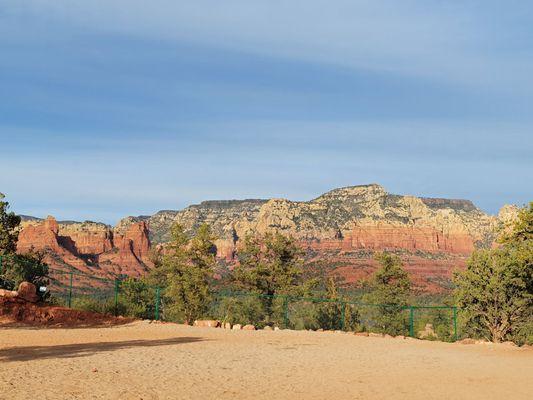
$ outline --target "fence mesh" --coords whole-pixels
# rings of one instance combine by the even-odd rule
[[[252,324],[259,328],[267,326],[298,330],[336,330],[358,332],[369,332],[416,337],[429,340],[453,341],[458,339],[457,320],[457,308],[452,306],[396,306],[381,304],[370,304],[340,299],[329,299],[318,297],[298,297],[292,296],[220,291],[212,294],[212,299],[203,318],[244,325]],[[104,279],[77,271],[49,270],[48,300],[54,304],[82,310],[147,319],[164,320],[176,322],[184,322],[170,312],[165,312],[172,299],[166,298],[163,290],[157,287],[151,286],[142,281],[128,280],[127,286],[122,279]]]

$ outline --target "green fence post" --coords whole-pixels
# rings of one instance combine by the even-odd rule
[[[0,255],[0,275],[2,275],[3,271],[3,265],[2,263],[3,257],[4,256]]]
[[[118,302],[119,284],[119,280],[117,277],[114,282],[114,313],[116,317],[118,314]]]
[[[458,340],[457,323],[457,308],[455,305],[453,308],[453,314],[454,332],[454,341],[456,341]]]
[[[68,301],[68,307],[71,308],[72,302],[72,294],[73,278],[73,274],[74,273],[70,272],[69,284]]]
[[[414,309],[416,309],[412,306],[409,306],[410,313],[409,324],[409,333],[410,337],[414,337]]]
[[[159,305],[160,303],[160,288],[158,287],[156,287],[156,293],[155,312],[155,320],[159,321],[160,315]]]
[[[345,331],[345,326],[346,308],[346,303],[342,301],[341,302],[341,330]]]
[[[284,328],[287,329],[288,329],[288,325],[289,321],[288,316],[288,298],[287,294],[284,298],[284,305],[283,303],[284,311]]]

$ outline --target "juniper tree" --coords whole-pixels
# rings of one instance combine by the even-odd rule
[[[302,250],[293,238],[277,233],[268,232],[264,235],[247,235],[237,252],[239,262],[233,271],[234,282],[240,287],[250,291],[270,296],[281,294],[301,294],[305,286],[302,279],[303,265]]]
[[[501,246],[495,249],[474,251],[469,259],[465,271],[455,273],[454,280],[456,285],[455,296],[465,322],[467,331],[471,334],[484,337],[495,342],[511,339],[528,342],[533,342],[533,202],[519,212],[518,218],[510,232],[505,233],[500,240]]]

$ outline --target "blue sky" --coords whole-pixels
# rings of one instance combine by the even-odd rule
[[[61,219],[98,220],[113,223],[125,215],[151,214],[161,209],[177,209],[208,199],[281,197],[305,201],[336,187],[378,182],[392,193],[471,199],[483,210],[494,213],[505,203],[523,204],[533,199],[533,6],[529,1],[504,2],[500,1],[257,1],[243,0],[182,2],[178,1],[102,0],[85,1],[49,0],[0,0],[0,188],[18,213],[40,216],[53,215]]]

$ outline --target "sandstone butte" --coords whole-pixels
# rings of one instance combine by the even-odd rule
[[[149,257],[150,247],[168,242],[171,224],[179,221],[190,234],[204,222],[209,223],[217,237],[217,255],[222,265],[232,265],[239,242],[247,233],[275,231],[294,236],[305,249],[308,268],[315,268],[326,274],[338,274],[351,283],[369,276],[376,268],[373,252],[385,250],[393,251],[400,255],[414,283],[424,290],[435,291],[446,290],[454,269],[464,267],[468,255],[476,248],[494,246],[498,229],[505,228],[516,216],[517,206],[504,206],[497,216],[488,215],[466,200],[423,198],[390,194],[381,186],[373,184],[335,189],[311,201],[297,202],[281,199],[260,200],[256,199],[220,201],[206,201],[179,211],[161,211],[151,216],[129,217],[122,220],[113,228],[104,224],[91,222],[70,222],[58,223],[52,216],[43,221],[33,218],[25,220],[19,238],[18,251],[45,250],[48,264],[56,268],[73,267],[85,272],[108,277],[120,274],[139,276],[147,272],[152,266]]]

